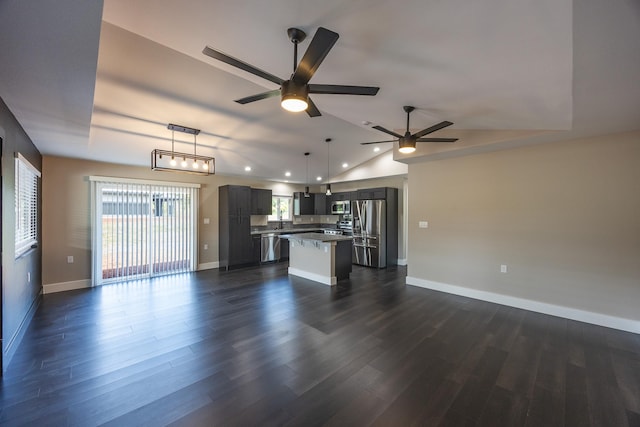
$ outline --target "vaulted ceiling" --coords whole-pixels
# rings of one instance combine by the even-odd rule
[[[171,134],[166,125],[173,122],[202,130],[197,139],[197,153],[216,157],[218,173],[297,182],[307,181],[304,152],[311,152],[308,175],[327,177],[327,138],[331,138],[329,171],[332,177],[358,165],[394,148],[392,143],[381,144],[379,154],[359,143],[389,139],[387,135],[371,128],[376,124],[403,134],[406,120],[402,105],[416,106],[410,122],[413,132],[447,119],[455,124],[430,136],[458,137],[456,144],[421,143],[415,155],[394,155],[404,162],[445,155],[454,155],[593,134],[639,130],[640,90],[636,77],[640,74],[640,5],[633,0],[604,5],[596,0],[483,1],[309,1],[186,1],[128,0],[38,2],[0,1],[0,48],[3,54],[0,70],[0,94],[42,153],[146,166],[153,148],[171,149]],[[277,88],[274,84],[201,54],[206,44],[287,80],[293,69],[293,47],[286,34],[287,27],[298,27],[309,34],[300,47],[300,57],[319,26],[338,32],[341,36],[315,74],[310,83],[380,86],[377,96],[313,95],[322,117],[283,111],[276,97],[240,106],[235,99]],[[176,134],[176,151],[193,151],[192,135]]]

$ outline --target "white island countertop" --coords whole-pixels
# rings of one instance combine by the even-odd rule
[[[288,274],[301,277],[328,285],[336,285],[339,279],[348,279],[352,268],[352,236],[336,235],[309,232],[305,233],[283,235],[279,237],[289,240],[289,263]]]
[[[280,238],[296,240],[310,240],[322,242],[334,242],[352,240],[352,236],[324,234],[325,233],[308,232],[310,233],[306,233],[286,234],[280,235]]]

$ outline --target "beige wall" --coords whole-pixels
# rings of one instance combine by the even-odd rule
[[[199,241],[199,257],[198,264],[216,263],[218,259],[218,186],[229,184],[247,185],[257,188],[273,189],[274,194],[290,194],[294,191],[299,191],[302,187],[279,183],[249,180],[238,177],[231,177],[218,175],[202,176],[153,171],[145,167],[136,167],[49,156],[44,156],[43,161],[43,226],[43,255],[42,259],[43,275],[42,284],[46,285],[91,279],[90,184],[87,178],[91,175],[179,182],[201,183],[200,195],[198,237]],[[74,264],[67,264],[68,255],[74,256]],[[203,224],[204,218],[210,218],[210,225]],[[202,247],[207,242],[209,249],[205,251]]]
[[[218,262],[218,186],[229,184],[247,185],[257,188],[272,189],[274,195],[290,195],[295,191],[303,191],[304,185],[297,185],[217,175],[207,177],[194,175],[152,171],[146,167],[136,167],[49,156],[44,156],[43,161],[42,187],[43,207],[42,241],[43,245],[42,266],[42,285],[48,285],[91,280],[91,238],[90,185],[88,177],[92,175],[165,181],[175,181],[201,184],[200,197],[198,234],[199,244],[199,265],[211,265]],[[401,198],[403,177],[367,180],[350,183],[333,184],[335,192],[382,186],[398,187]],[[314,222],[332,222],[332,216],[314,217]],[[295,223],[309,223],[309,217],[299,217]],[[310,191],[319,192],[324,190],[324,186],[312,186]],[[68,264],[66,258],[71,254],[74,258],[74,264]],[[210,225],[203,224],[203,218],[210,218]],[[210,249],[205,251],[202,246],[206,243]]]
[[[632,320],[640,320],[640,131],[590,139],[561,142],[463,157],[413,164],[409,166],[408,282],[415,279],[463,287]],[[429,228],[417,228],[420,220],[428,222]],[[508,273],[500,273],[500,264],[507,264]]]

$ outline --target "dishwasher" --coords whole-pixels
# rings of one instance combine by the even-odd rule
[[[264,263],[264,262],[277,261],[280,259],[280,239],[278,235],[274,233],[268,233],[266,234],[262,234],[261,239],[261,262]]]

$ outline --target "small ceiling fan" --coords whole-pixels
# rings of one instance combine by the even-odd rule
[[[406,154],[414,152],[416,148],[416,142],[444,142],[451,143],[457,141],[457,138],[424,138],[424,136],[451,125],[454,123],[448,121],[444,121],[415,133],[411,134],[409,130],[409,121],[410,113],[416,109],[412,106],[404,106],[403,109],[407,113],[406,130],[404,136],[380,126],[373,126],[373,128],[391,135],[397,138],[393,140],[360,143],[363,145],[393,142],[399,141],[399,151]]]
[[[203,50],[204,54],[255,75],[280,85],[280,89],[265,92],[236,100],[240,105],[280,95],[282,107],[289,111],[297,112],[305,110],[310,117],[322,116],[320,112],[308,95],[316,94],[366,95],[371,96],[376,95],[379,87],[314,84],[308,83],[339,37],[338,34],[323,27],[319,27],[299,64],[297,62],[297,45],[306,38],[306,33],[298,28],[288,28],[287,33],[294,46],[294,59],[293,66],[294,70],[289,80],[285,80],[212,48],[207,45]]]

